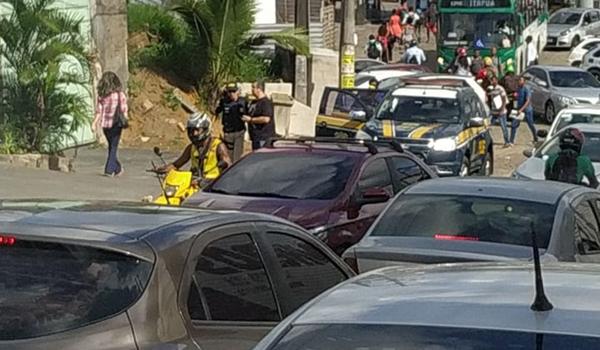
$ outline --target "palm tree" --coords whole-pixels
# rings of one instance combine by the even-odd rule
[[[241,66],[247,62],[246,58],[251,51],[251,47],[267,40],[271,40],[284,47],[303,55],[309,55],[308,35],[296,30],[289,30],[267,35],[250,35],[256,11],[256,5],[254,0],[176,0],[172,9],[186,22],[201,51],[196,64],[205,66],[205,72],[200,82],[202,91],[206,91],[205,95],[208,106],[214,106],[219,94],[219,89],[227,81],[236,78]]]
[[[7,111],[0,123],[5,133],[9,131],[23,149],[28,151],[49,152],[55,151],[64,143],[65,139],[73,137],[73,133],[89,121],[90,109],[87,101],[89,97],[89,78],[86,51],[80,32],[81,20],[67,13],[51,7],[56,0],[0,0],[0,4],[13,10],[8,16],[0,18],[0,57],[3,63],[0,73],[5,91],[5,107]]]

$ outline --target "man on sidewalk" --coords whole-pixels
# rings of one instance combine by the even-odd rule
[[[244,115],[242,119],[244,122],[248,123],[249,132],[252,144],[253,151],[261,148],[265,145],[267,140],[276,136],[275,132],[274,111],[272,102],[265,93],[265,85],[263,81],[257,81],[252,84],[252,93],[256,99],[248,108],[248,115]]]
[[[219,115],[222,112],[223,140],[228,150],[231,159],[235,162],[240,159],[243,153],[244,143],[244,138],[246,130],[246,126],[242,118],[246,111],[246,101],[240,95],[240,89],[236,83],[228,83],[225,89],[225,95],[221,100],[215,114]]]

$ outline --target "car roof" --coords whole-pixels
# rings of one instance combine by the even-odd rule
[[[573,124],[569,125],[569,128],[576,128],[585,133],[600,133],[600,124],[588,123],[576,123],[578,124]]]
[[[581,68],[577,67],[570,66],[552,65],[536,65],[529,68],[528,69],[528,70],[532,68],[537,68],[545,70],[549,72],[560,71],[564,71],[583,72],[587,72]]]
[[[366,72],[371,71],[388,70],[401,70],[410,71],[429,72],[428,68],[424,66],[416,64],[395,63],[393,64],[388,64],[371,67],[370,67],[362,72]]]
[[[533,180],[520,180],[509,178],[468,177],[470,178],[443,178],[430,180],[416,183],[403,193],[408,194],[451,195],[468,196],[472,196],[532,201],[541,203],[554,204],[566,193],[572,190],[579,189],[581,186],[563,183]]]
[[[561,113],[564,113],[579,112],[583,110],[587,110],[596,111],[600,112],[600,105],[598,104],[577,104],[568,107],[561,110]]]
[[[275,152],[292,153],[299,153],[306,154],[307,150],[318,153],[340,153],[353,154],[357,156],[364,155],[370,155],[375,148],[378,154],[389,153],[389,152],[398,153],[391,145],[387,145],[384,141],[377,142],[365,141],[351,139],[347,140],[341,139],[338,140],[332,139],[328,141],[324,137],[322,141],[307,139],[305,140],[301,139],[279,140],[275,141],[274,145],[261,148],[253,153],[271,153]],[[373,144],[375,147],[368,147],[368,144]],[[404,151],[401,153],[410,153]]]
[[[581,13],[585,12],[588,10],[592,10],[588,8],[564,8],[556,11],[556,13],[564,12]]]
[[[600,278],[600,266],[585,264],[546,263],[543,267],[543,276],[546,295],[554,306],[553,310],[543,313],[531,311],[530,306],[534,298],[534,276],[532,263],[509,263],[505,264],[479,264],[431,265],[412,269],[404,267],[390,267],[366,273],[340,284],[316,299],[292,320],[293,325],[316,324],[369,324],[445,326],[464,328],[495,329],[537,332],[562,333],[600,336],[600,330],[597,326],[600,321]]]

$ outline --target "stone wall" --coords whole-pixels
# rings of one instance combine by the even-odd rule
[[[323,7],[321,11],[321,21],[323,25],[323,37],[324,47],[330,49],[335,49],[337,39],[336,35],[335,14],[335,6],[332,4]]]

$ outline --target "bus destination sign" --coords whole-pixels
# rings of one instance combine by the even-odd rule
[[[510,7],[510,0],[442,0],[440,7],[449,8],[485,8],[506,7]]]

